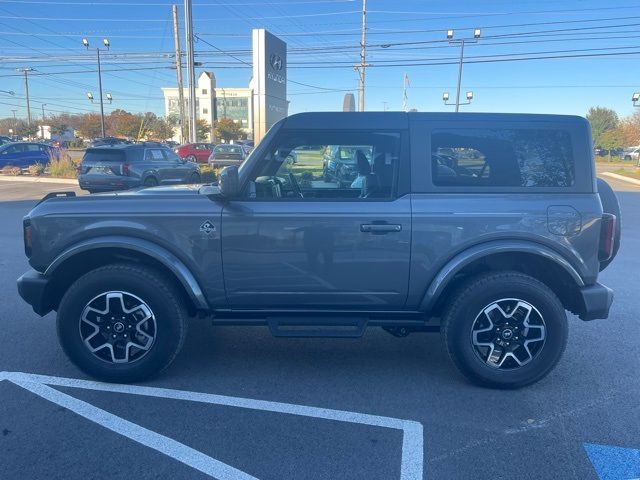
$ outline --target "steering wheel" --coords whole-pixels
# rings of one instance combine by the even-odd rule
[[[289,179],[292,186],[295,194],[300,198],[304,198],[301,188],[294,174],[290,172],[289,174],[288,172]]]

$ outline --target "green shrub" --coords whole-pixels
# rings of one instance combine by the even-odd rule
[[[17,176],[22,174],[22,170],[18,167],[12,166],[6,166],[2,168],[2,174],[5,175]]]
[[[208,165],[201,165],[199,169],[200,170],[201,180],[202,183],[212,183],[217,181],[219,170]]]
[[[50,175],[54,177],[69,178],[76,178],[77,174],[76,168],[76,164],[69,158],[61,155],[59,159],[53,159],[49,162],[48,167]]]
[[[29,165],[28,170],[29,174],[35,176],[39,176],[43,174],[45,170],[45,166],[44,165],[40,163],[35,163],[37,164]]]

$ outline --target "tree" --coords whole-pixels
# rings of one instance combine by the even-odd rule
[[[173,137],[175,131],[175,127],[165,118],[157,118],[154,123],[150,127],[150,132],[153,138],[163,141]]]
[[[123,136],[129,138],[133,138],[137,139],[141,129],[142,117],[131,113],[121,109],[115,109],[109,116],[111,126],[111,130],[114,135]]]
[[[68,122],[68,120],[62,116],[56,116],[50,117],[46,119],[45,124],[49,125],[51,135],[61,136],[67,133],[71,128]]]
[[[222,118],[216,122],[215,131],[216,137],[220,138],[226,141],[237,140],[243,135],[243,131],[239,123],[234,122],[232,119],[226,118]]]
[[[636,111],[631,115],[621,120],[619,127],[621,131],[623,139],[623,145],[626,147],[640,145],[640,112]]]
[[[99,114],[95,113],[89,113],[82,116],[81,122],[77,129],[80,135],[85,138],[96,138],[101,136],[101,118]]]
[[[28,125],[24,120],[19,120],[14,130],[14,134],[20,137],[31,137],[35,135],[39,130],[39,126],[34,123]]]
[[[617,128],[619,123],[619,118],[616,112],[611,109],[603,107],[591,107],[586,116],[591,125],[594,144],[596,146],[602,146],[603,134],[608,131]]]
[[[210,125],[203,119],[198,119],[196,125],[196,141],[205,141],[209,139],[210,131]],[[189,137],[189,126],[185,124],[185,133],[187,140]]]

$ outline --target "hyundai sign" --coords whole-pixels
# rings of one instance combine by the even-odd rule
[[[253,124],[254,140],[256,144],[263,138],[267,131],[274,123],[287,116],[286,61],[286,43],[264,29],[254,29],[252,33],[253,55],[253,77],[252,82],[254,99],[253,100]]]

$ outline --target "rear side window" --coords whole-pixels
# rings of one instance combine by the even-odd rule
[[[574,185],[574,161],[570,133],[562,130],[540,129],[445,129],[433,131],[431,137],[431,165],[434,185],[438,186],[501,187],[568,187]]]

